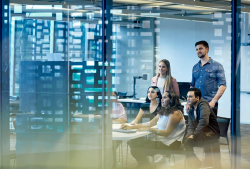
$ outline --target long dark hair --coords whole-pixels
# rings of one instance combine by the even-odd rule
[[[157,96],[158,96],[157,101],[159,103],[161,102],[161,99],[162,99],[162,95],[161,95],[160,89],[157,86],[151,86],[147,89],[147,93],[148,93],[148,91],[150,88],[153,88],[157,92]],[[152,102],[148,99],[148,94],[146,98],[146,103],[149,103]],[[159,100],[158,99],[159,99]]]
[[[162,107],[160,111],[157,113],[161,115],[165,115],[167,116],[175,111],[176,111],[180,110],[182,113],[183,115],[184,111],[183,113],[183,108],[179,100],[179,97],[175,92],[171,91],[166,91],[168,94],[169,99],[170,97],[170,101],[168,107]]]

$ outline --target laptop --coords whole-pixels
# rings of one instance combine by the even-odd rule
[[[122,129],[112,129],[112,131],[116,132],[129,133],[136,133],[137,131],[137,129],[132,129],[128,130]]]

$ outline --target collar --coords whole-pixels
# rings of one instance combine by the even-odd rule
[[[210,58],[203,66],[209,63],[210,65],[213,61],[213,60],[210,56],[209,58]],[[201,60],[198,62],[199,66],[201,65]]]
[[[197,109],[197,105],[195,108],[194,106],[194,111],[198,110]]]
[[[200,99],[196,107],[194,106],[192,106],[193,110],[196,111],[198,106],[200,102]]]

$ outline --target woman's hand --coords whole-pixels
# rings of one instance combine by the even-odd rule
[[[140,132],[147,131],[151,131],[151,128],[149,127],[145,127],[143,128],[139,128],[138,131]]]
[[[134,120],[129,124],[133,125],[136,125],[135,121]]]
[[[133,129],[133,126],[129,126],[125,124],[122,124],[120,128],[125,130],[129,129]]]

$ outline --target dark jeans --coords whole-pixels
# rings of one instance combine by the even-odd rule
[[[218,103],[216,103],[214,108],[212,108],[213,111],[216,117],[217,117],[218,111]]]
[[[130,141],[129,146],[130,144],[131,152],[132,156],[136,159],[139,165],[145,165],[149,164],[148,159],[147,161],[147,156],[153,156],[157,154],[163,154],[169,156],[171,155],[165,150],[169,150],[173,151],[176,150],[180,150],[181,143],[180,141],[176,141],[172,143],[172,144],[168,146],[163,143],[160,141],[145,140],[144,138],[138,138],[140,139],[135,139]]]
[[[210,165],[212,167],[214,163],[215,168],[221,165],[221,164],[220,145],[217,139],[195,139],[189,139],[189,138],[185,140],[184,144],[186,149],[186,153],[187,157],[188,165],[191,166],[199,163],[199,159],[198,158],[194,153],[194,147],[202,147],[202,149],[204,145],[205,157],[205,163]]]

